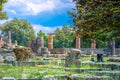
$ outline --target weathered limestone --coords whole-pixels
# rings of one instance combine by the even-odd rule
[[[115,55],[115,38],[112,38],[112,54]]]
[[[35,40],[29,41],[26,42],[26,46],[29,47],[31,47],[32,51],[36,53],[38,54],[36,55],[41,55],[50,53],[48,50],[48,48],[45,48],[44,45],[44,37],[39,37]]]
[[[3,63],[4,61],[3,56],[0,55],[0,63]]]
[[[56,35],[52,34],[47,34],[48,36],[48,49],[53,49],[53,37]]]
[[[2,41],[2,36],[0,36],[0,41]]]
[[[43,48],[44,46],[44,37],[39,37],[35,40],[32,40],[32,42],[28,41],[30,42],[26,42],[26,46],[31,47],[33,52],[36,52],[36,54],[39,47]]]
[[[80,49],[80,37],[76,35],[76,48],[79,49]]]
[[[108,61],[113,62],[120,62],[120,58],[118,57],[111,57],[111,59],[110,57]]]
[[[39,37],[36,39],[37,47],[37,48],[42,47],[44,47],[44,37]]]
[[[16,39],[15,42],[15,46],[18,46],[18,43]]]
[[[75,67],[80,68],[81,62],[80,57],[81,59],[81,51],[78,49],[71,49],[68,53],[68,55],[66,57],[65,65],[66,67],[73,66],[77,66]]]
[[[31,47],[32,51],[35,52],[37,51],[37,48],[36,44],[37,46],[36,40],[32,40]]]
[[[96,41],[92,39],[91,40],[91,50],[92,48],[91,53],[92,57],[94,54],[94,49],[96,49]],[[94,59],[95,58],[91,57],[91,61],[94,61]]]
[[[4,62],[9,63],[13,63],[15,60],[16,59],[12,56],[5,56],[5,58]]]
[[[96,48],[96,41],[92,39],[91,42],[91,48],[94,49]]]
[[[69,48],[53,48],[55,49],[51,49],[49,50],[51,54],[65,54],[71,49]]]
[[[8,44],[11,45],[11,31],[8,31]]]
[[[47,50],[49,49],[45,47],[43,48],[44,47],[39,47],[37,50],[37,54],[39,55],[48,54],[51,53]]]

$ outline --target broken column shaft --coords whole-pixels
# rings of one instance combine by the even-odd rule
[[[11,31],[8,31],[8,44],[11,45]]]
[[[78,36],[76,36],[76,48],[79,49],[80,49],[80,37]]]
[[[53,37],[56,35],[52,34],[47,34],[48,36],[48,49],[53,49]]]

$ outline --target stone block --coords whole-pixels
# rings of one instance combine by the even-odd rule
[[[69,67],[74,65],[75,66],[79,68],[81,63],[81,58],[80,60],[81,56],[81,51],[78,49],[71,49],[68,53],[66,57],[65,64],[66,67]]]

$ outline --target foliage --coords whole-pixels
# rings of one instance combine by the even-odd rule
[[[44,46],[47,47],[48,43],[47,45],[48,41],[48,38],[46,34],[41,30],[37,33],[37,36],[44,37]]]
[[[90,44],[90,40],[89,39],[81,38],[81,47],[84,48],[89,48],[91,43]]]
[[[18,48],[14,48],[13,51],[15,54],[17,62],[18,61],[28,61],[31,49],[32,48],[26,47],[21,47],[23,48],[19,47],[16,47]]]
[[[7,22],[4,24],[3,23],[2,29],[2,33],[5,37],[6,36],[8,35],[8,31],[11,31],[11,36],[13,44],[15,40],[17,41],[19,45],[24,45],[26,41],[29,41],[36,38],[33,27],[29,24],[31,23],[29,23],[25,20],[20,20],[16,18],[12,20],[13,21]]]
[[[7,18],[6,12],[1,11],[3,10],[3,5],[9,0],[0,0],[0,20],[3,19]]]
[[[76,2],[76,7],[74,12],[71,12],[71,14],[74,18],[74,20],[73,20],[75,25],[78,29],[78,33],[81,37],[86,36],[87,38],[94,39],[99,39],[108,37],[109,38],[113,37],[120,38],[120,21],[119,23],[120,17],[120,1],[116,0],[117,1],[109,0],[104,1],[98,0],[72,0]]]
[[[37,36],[44,37],[45,35],[45,34],[41,29],[37,34]]]
[[[61,28],[63,29],[57,28],[55,31],[54,43],[54,47],[57,48],[71,48],[75,47],[75,33],[73,32],[72,31],[70,27],[65,26],[63,27]]]

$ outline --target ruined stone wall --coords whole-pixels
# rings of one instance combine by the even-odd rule
[[[81,50],[77,49],[71,49],[67,54],[65,62],[65,66],[67,67],[71,66],[75,66],[79,68],[80,68],[81,62]]]
[[[53,48],[55,49],[51,49],[49,50],[51,54],[63,54],[67,53],[70,49],[71,48]]]
[[[36,39],[31,41],[27,41],[26,43],[26,47],[30,47],[31,48],[33,52],[37,53],[37,51],[39,47],[43,48],[44,46],[44,38],[43,37],[39,37]]]
[[[100,53],[109,54],[111,52],[109,51],[105,48],[98,48],[94,49],[88,48],[81,48],[82,54],[91,54],[92,49],[95,55],[96,54]],[[115,50],[115,54],[118,55],[120,55],[120,48],[116,48]]]
[[[92,49],[94,52],[94,54],[103,53],[108,54],[106,53],[110,53],[106,50],[108,49],[102,48],[98,48],[94,49],[88,48],[82,48],[80,49],[83,55],[84,54],[91,54]],[[55,49],[51,49],[49,50],[51,54],[62,54],[66,53],[71,49],[69,48],[53,48]],[[115,51],[116,54],[120,55],[120,48],[116,48]]]

